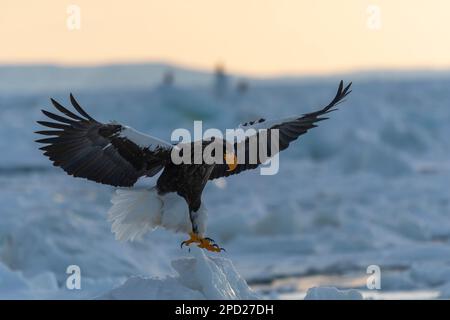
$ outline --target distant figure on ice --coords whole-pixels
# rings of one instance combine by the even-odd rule
[[[171,87],[173,86],[175,81],[175,77],[173,72],[172,70],[168,70],[164,73],[161,85],[163,87]]]
[[[246,94],[249,89],[249,85],[247,81],[243,79],[242,79],[240,80],[239,80],[236,86],[236,90],[238,94],[238,95],[242,96],[242,95]]]
[[[226,94],[228,88],[228,84],[229,80],[227,74],[226,76],[224,65],[220,63],[216,65],[214,75],[214,93],[216,97],[221,98]]]

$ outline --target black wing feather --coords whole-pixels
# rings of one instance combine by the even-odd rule
[[[76,122],[73,120],[68,119],[50,112],[49,112],[45,110],[41,110],[43,114],[52,119],[57,121],[72,125],[73,124]]]
[[[67,116],[74,119],[75,120],[79,120],[81,121],[86,120],[75,114],[65,108],[55,100],[52,98],[51,97],[51,101],[54,106],[54,107]]]
[[[71,127],[69,126],[64,124],[51,122],[45,121],[37,121],[37,123],[43,126],[50,127],[48,128],[61,129],[67,129]]]
[[[70,100],[73,106],[78,112],[89,120],[93,122],[98,122],[94,119],[88,114],[82,108],[79,104],[74,97],[72,93],[70,93]]]

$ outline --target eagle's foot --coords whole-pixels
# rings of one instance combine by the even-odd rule
[[[188,246],[193,243],[201,243],[201,239],[202,239],[199,235],[192,232],[190,234],[189,232],[190,238],[191,239],[186,240],[181,243],[181,249],[184,245]]]
[[[208,250],[208,251],[217,252],[225,251],[225,249],[218,246],[215,242],[215,241],[210,238],[205,237],[205,238],[200,237],[199,235],[194,233],[190,233],[190,239],[186,240],[181,243],[181,247],[185,246],[184,245],[188,246],[193,243],[197,243],[199,248],[202,248]]]
[[[214,252],[218,252],[225,251],[225,249],[218,246],[212,239],[208,238],[203,238],[198,246],[200,248],[206,249],[206,250]]]

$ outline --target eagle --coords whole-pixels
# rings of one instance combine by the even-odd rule
[[[256,168],[279,152],[286,149],[297,138],[317,126],[318,122],[327,119],[326,115],[334,110],[350,92],[351,83],[345,86],[341,79],[336,95],[329,104],[317,111],[283,119],[270,121],[262,119],[245,123],[239,127],[246,129],[254,129],[252,134],[231,142],[213,137],[192,142],[184,142],[184,146],[197,143],[202,151],[214,142],[226,151],[231,149],[232,159],[227,152],[224,157],[226,161],[209,163],[175,162],[172,156],[173,151],[180,152],[180,144],[173,144],[140,132],[128,126],[115,122],[104,123],[96,120],[85,111],[71,93],[70,100],[74,110],[71,111],[52,98],[51,103],[61,114],[41,110],[48,119],[37,123],[47,128],[36,133],[45,137],[35,141],[45,146],[39,147],[55,166],[61,167],[68,175],[87,179],[99,183],[118,187],[111,200],[112,206],[108,212],[108,218],[112,224],[111,229],[117,239],[123,241],[136,239],[159,226],[177,232],[183,232],[189,235],[188,240],[182,242],[181,247],[195,244],[199,247],[215,253],[224,250],[212,239],[206,236],[206,210],[202,200],[202,193],[209,180],[223,178]],[[266,136],[277,138],[278,147],[273,149],[271,143],[267,142],[267,157],[257,157],[250,162],[250,142],[262,140],[261,130],[265,130]],[[142,177],[151,177],[161,172],[155,185],[149,188],[136,187],[136,182]],[[191,152],[190,156],[195,157],[192,149],[181,148],[181,152]],[[237,150],[245,150],[240,159],[236,157]]]

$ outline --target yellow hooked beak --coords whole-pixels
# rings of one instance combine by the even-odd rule
[[[224,155],[224,159],[226,163],[227,164],[229,169],[226,171],[232,171],[236,169],[238,163],[237,162],[237,158],[235,154],[233,153],[227,153]]]

